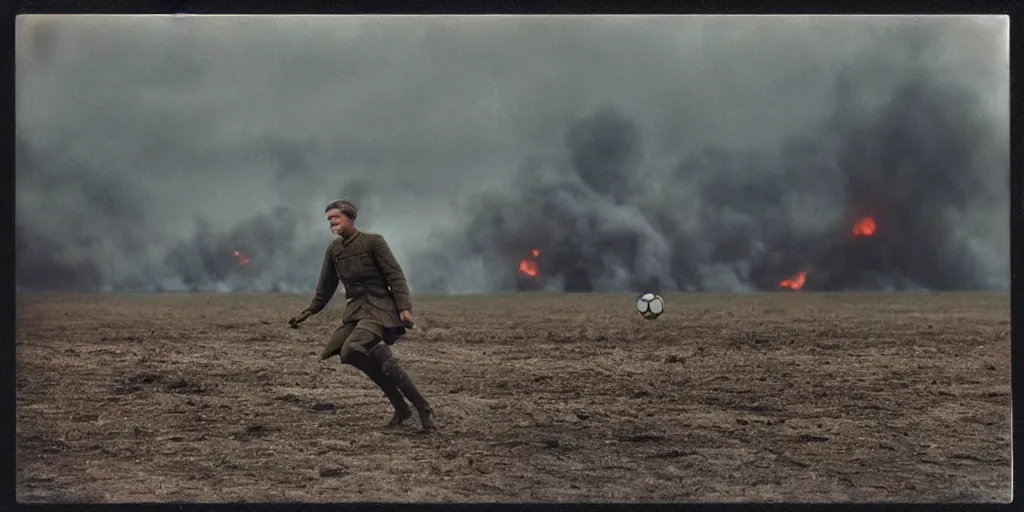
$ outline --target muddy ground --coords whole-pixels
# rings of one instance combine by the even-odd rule
[[[420,502],[595,501],[1008,501],[1011,497],[1010,318],[1008,294],[797,294],[668,296],[665,316],[648,322],[633,314],[633,296],[516,295],[500,297],[417,298],[418,329],[396,346],[397,355],[435,407],[440,431],[421,435],[415,418],[396,432],[381,428],[391,415],[387,401],[365,376],[335,360],[321,364],[316,355],[339,319],[337,304],[294,330],[285,321],[306,306],[309,296],[257,295],[19,296],[17,320],[18,501],[416,501]]]

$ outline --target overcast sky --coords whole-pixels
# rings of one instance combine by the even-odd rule
[[[435,228],[450,224],[453,206],[477,191],[505,185],[529,156],[562,152],[569,124],[607,106],[627,114],[643,133],[643,152],[649,165],[670,167],[687,154],[709,147],[769,149],[834,112],[837,75],[863,69],[875,69],[875,79],[852,93],[863,105],[887,101],[884,93],[916,69],[945,70],[944,78],[976,93],[994,123],[1008,123],[1008,19],[1004,17],[938,17],[513,16],[293,16],[21,16],[16,21],[16,111],[18,143],[18,224],[35,237],[60,245],[68,228],[95,237],[126,228],[149,240],[145,253],[153,257],[192,231],[199,215],[217,229],[228,229],[250,216],[284,204],[299,211],[303,243],[324,245],[323,204],[348,194],[350,180],[377,180],[364,196],[362,224],[388,235],[400,256],[411,257]],[[115,243],[99,243],[79,258],[129,254]],[[76,185],[91,180],[95,189],[86,194]],[[31,152],[33,177],[28,174],[25,152]]]

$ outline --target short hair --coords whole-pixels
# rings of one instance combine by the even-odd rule
[[[354,203],[349,200],[343,199],[334,201],[327,205],[325,212],[327,212],[333,209],[337,209],[341,211],[341,213],[349,217],[350,219],[355,220],[358,213],[358,209]]]

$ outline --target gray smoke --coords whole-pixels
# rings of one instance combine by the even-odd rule
[[[806,290],[1007,289],[1009,284],[1008,21],[1004,18],[535,18],[514,20],[442,18],[135,19],[19,18],[17,49],[17,272],[19,289],[169,291],[311,291],[329,235],[322,211],[328,201],[346,196],[360,203],[360,227],[384,234],[407,269],[414,291],[475,292],[527,289],[590,291],[778,289],[780,281],[806,270]],[[865,215],[878,221],[874,237],[853,237],[852,226]],[[536,248],[539,277],[525,277],[517,267]]]
[[[996,93],[958,80],[959,70],[928,68],[935,38],[922,31],[908,31],[894,49],[905,58],[888,63],[853,59],[844,65],[833,81],[833,110],[769,149],[710,147],[682,157],[676,166],[659,168],[643,161],[640,128],[621,109],[605,109],[572,123],[563,138],[563,153],[547,160],[531,160],[519,170],[518,181],[504,194],[491,194],[464,215],[473,219],[463,231],[450,234],[439,253],[460,245],[461,253],[448,261],[474,261],[473,276],[493,289],[545,289],[561,291],[736,291],[780,289],[780,282],[804,272],[807,290],[965,290],[1009,288],[1008,217],[1009,140],[1007,118],[986,108]],[[424,284],[431,290],[455,290],[447,273],[461,271],[455,264]],[[871,217],[878,227],[873,236],[853,236],[853,226],[863,217]],[[524,277],[514,264],[522,258],[538,266],[538,278]]]
[[[514,187],[506,194],[491,196],[466,215],[474,219],[464,231],[452,235],[443,247],[449,248],[465,239],[464,255],[485,261],[484,275],[501,274],[499,289],[529,284],[514,266],[519,257],[535,261],[548,288],[567,291],[670,290],[771,290],[800,271],[808,272],[806,290],[959,290],[1007,287],[1005,251],[991,243],[1008,234],[1004,186],[1008,177],[1008,149],[1001,129],[982,114],[979,98],[934,76],[908,76],[877,109],[840,110],[773,152],[747,152],[710,149],[685,159],[665,173],[641,170],[639,130],[628,117],[614,110],[604,110],[573,124],[566,135],[564,158],[526,163]],[[875,221],[878,230],[870,237],[854,237],[853,226],[865,216]],[[856,78],[842,77],[837,95],[861,88]],[[445,289],[445,275],[440,273],[432,288]]]

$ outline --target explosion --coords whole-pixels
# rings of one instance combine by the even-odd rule
[[[532,258],[525,258],[520,261],[518,270],[522,274],[528,277],[533,278],[537,277],[538,273],[538,265],[535,258],[539,257],[540,253],[539,249],[533,249],[531,252]]]
[[[233,255],[236,260],[240,265],[244,266],[249,263],[249,259],[244,256],[240,251],[236,249],[233,253]]]
[[[794,290],[800,290],[804,285],[806,280],[807,272],[805,271],[799,271],[794,277],[790,279],[786,279],[780,282],[779,285],[782,288]]]
[[[871,217],[864,217],[855,224],[853,228],[853,235],[859,237],[869,237],[874,235],[877,226],[875,220]]]

